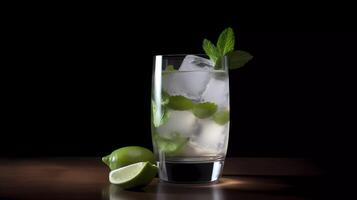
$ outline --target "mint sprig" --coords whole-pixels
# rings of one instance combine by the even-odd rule
[[[241,50],[237,50],[231,52],[226,55],[228,58],[228,65],[230,69],[237,69],[242,67],[252,59],[254,57],[249,53]],[[222,61],[221,59],[224,57],[222,57],[217,60],[216,67],[214,68],[222,69],[221,65]]]
[[[221,55],[217,47],[210,41],[206,39],[204,39],[203,44],[203,48],[205,52],[214,63],[216,63],[216,62],[221,56]]]
[[[207,55],[215,64],[215,69],[222,69],[223,67],[222,62],[222,58],[225,56],[229,57],[228,58],[228,64],[230,69],[235,69],[243,67],[246,63],[250,61],[253,57],[250,53],[240,50],[234,51],[235,41],[235,37],[233,29],[229,27],[224,30],[220,35],[217,41],[217,46],[215,46],[212,42],[207,39],[204,39],[202,47]]]
[[[217,47],[220,53],[220,56],[223,56],[230,52],[234,50],[235,40],[234,32],[232,28],[228,28],[224,30],[220,35],[217,42]]]

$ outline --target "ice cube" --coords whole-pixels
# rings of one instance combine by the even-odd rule
[[[223,74],[225,72],[219,72],[212,75],[205,90],[202,94],[201,102],[202,101],[207,102],[212,102],[216,104],[217,104],[218,108],[228,108],[229,104],[229,85],[228,76]]]
[[[212,120],[210,119],[201,119],[203,120],[199,120],[200,128],[199,134],[194,136],[190,138],[190,142],[192,147],[195,151],[193,151],[193,152],[205,154],[217,154],[221,152],[225,153],[226,149],[226,145],[228,137],[229,127],[229,123],[223,126],[218,124]]]
[[[163,89],[171,95],[181,95],[196,101],[200,100],[202,94],[206,88],[210,78],[210,74],[209,71],[213,70],[212,64],[213,64],[210,60],[196,56],[192,55],[187,55],[184,59],[178,71],[170,72],[172,73],[163,74],[162,79],[162,85]]]
[[[215,69],[213,68],[214,64],[211,60],[197,56],[193,55],[187,55],[184,59],[179,69],[179,71],[190,71],[205,70],[209,71]]]
[[[171,134],[177,133],[180,134],[184,137],[188,137],[195,132],[198,127],[197,122],[196,124],[197,118],[189,111],[179,111],[169,110],[169,118],[167,122],[161,126],[156,129],[160,136],[167,138],[171,138]]]
[[[171,95],[171,96],[176,95],[181,95],[193,100],[197,101],[200,100],[202,94],[206,87],[209,80],[209,73],[207,72],[189,72],[185,73],[177,72],[173,72],[171,73],[163,76],[163,80],[162,85],[163,89]]]

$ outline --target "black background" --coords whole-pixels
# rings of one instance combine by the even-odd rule
[[[357,41],[353,21],[347,11],[337,18],[333,13],[293,12],[287,9],[278,14],[273,12],[243,12],[245,7],[233,8],[217,11],[210,15],[204,14],[202,7],[193,8],[169,6],[165,8],[148,8],[145,13],[137,10],[124,14],[125,7],[119,7],[115,10],[81,8],[60,10],[52,9],[20,17],[10,26],[7,52],[10,62],[5,63],[9,72],[4,73],[3,96],[3,123],[0,156],[102,156],[119,147],[130,145],[138,145],[151,148],[150,123],[150,100],[152,59],[155,54],[202,53],[201,45],[204,38],[215,40],[223,29],[229,26],[235,29],[237,40],[236,47],[254,54],[254,58],[246,67],[230,72],[231,105],[231,125],[228,156],[262,156],[323,157],[338,156],[351,146],[341,144],[346,139],[344,135],[352,132],[347,127],[353,120],[349,117],[355,89],[353,84],[355,77],[351,70],[356,67],[355,57]]]

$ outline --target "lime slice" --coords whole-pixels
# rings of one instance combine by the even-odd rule
[[[151,181],[155,176],[157,172],[157,167],[148,162],[139,162],[134,164],[130,165],[111,171],[109,175],[109,181],[113,184],[119,185],[121,187],[125,189],[127,189],[144,186],[150,183]]]
[[[193,102],[189,99],[183,96],[171,96],[169,100],[168,107],[175,110],[188,110],[193,108]]]
[[[137,146],[126,146],[128,147],[123,147],[116,150],[107,156],[103,157],[102,160],[111,170],[114,170],[118,168],[133,164],[133,163],[149,161],[153,164],[155,163],[154,155],[153,154],[150,150],[143,147]]]
[[[215,113],[213,116],[213,120],[218,124],[222,125],[226,124],[229,120],[230,119],[229,112],[230,111],[227,111],[223,110],[225,111],[220,111]]]
[[[192,111],[195,116],[201,119],[210,117],[211,116],[217,111],[217,105],[213,103],[209,102],[204,102],[206,103],[201,103],[197,104],[194,106]]]

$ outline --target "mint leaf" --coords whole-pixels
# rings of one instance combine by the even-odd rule
[[[167,65],[165,69],[165,71],[175,71],[175,69],[173,65]]]
[[[204,39],[203,44],[202,46],[205,52],[214,63],[216,63],[217,59],[221,56],[219,51],[214,44],[210,41],[206,39]]]
[[[213,115],[217,110],[217,105],[213,103],[209,102],[203,102],[205,103],[200,103],[195,105],[192,110],[193,114],[197,117],[201,119],[209,117]]]
[[[181,151],[188,141],[188,138],[186,137],[182,137],[180,133],[175,132],[171,134],[170,138],[161,137],[158,133],[154,133],[154,141],[159,151],[165,152],[166,155],[175,155],[179,153]]]
[[[156,104],[152,99],[152,122],[154,126],[154,127],[158,127],[164,124],[168,121],[169,117],[169,113],[167,108],[163,106],[161,106],[161,110],[158,109]]]
[[[172,109],[177,110],[187,110],[192,109],[193,105],[193,102],[189,99],[183,96],[179,95],[180,96],[171,96],[169,100],[169,102],[167,106]]]
[[[166,105],[170,102],[169,101],[170,96],[167,92],[163,91],[162,90],[161,97],[161,105],[165,106]]]
[[[229,111],[218,111],[220,112],[216,112],[213,116],[213,120],[217,123],[221,125],[222,125],[226,124],[229,120],[230,116],[229,118]]]
[[[165,69],[165,70],[162,71],[163,76],[164,75],[167,75],[171,73],[172,72],[177,71],[174,67],[173,65],[167,65]]]
[[[219,51],[221,56],[223,56],[230,52],[234,50],[235,40],[234,32],[232,28],[228,27],[230,28],[225,29],[220,35],[217,42],[217,47]]]
[[[228,58],[229,66],[230,69],[235,69],[243,67],[246,63],[250,61],[253,57],[250,53],[240,50],[236,50],[238,51],[234,51],[227,54]],[[218,63],[220,63],[219,60]]]
[[[203,48],[205,52],[210,58],[214,63],[215,65],[214,69],[219,70],[223,69],[227,64],[228,64],[230,69],[236,69],[242,67],[253,58],[253,56],[247,52],[239,50],[238,51],[234,51],[235,43],[235,38],[233,29],[229,27],[224,30],[223,31],[220,35],[217,41],[217,47],[208,40],[204,38],[203,44]],[[224,56],[227,56],[228,60],[228,63],[226,63],[225,62]]]
[[[159,126],[160,126],[166,123],[168,120],[170,116],[170,112],[167,111],[169,110],[165,107],[162,107],[162,116],[160,120]]]

